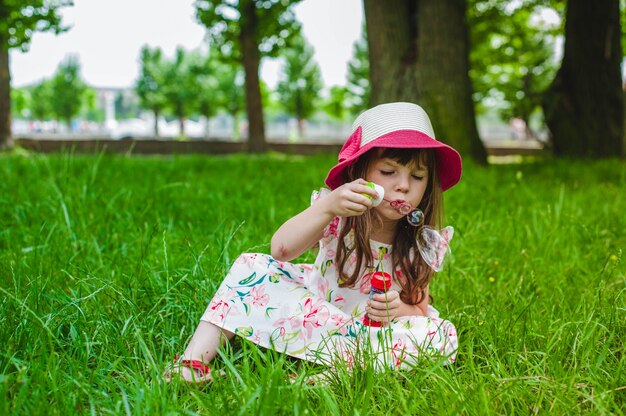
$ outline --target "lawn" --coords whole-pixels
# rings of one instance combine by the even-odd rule
[[[458,327],[460,346],[457,362],[452,367],[425,359],[415,370],[375,374],[368,368],[349,375],[340,370],[330,386],[310,386],[286,381],[289,373],[305,374],[319,369],[237,340],[214,365],[227,375],[208,386],[167,385],[159,379],[165,364],[182,351],[204,309],[234,259],[243,251],[269,252],[269,240],[276,227],[307,205],[312,190],[320,187],[336,156],[324,155],[308,157],[282,155],[207,157],[194,156],[158,157],[59,154],[51,156],[0,153],[0,391],[0,414],[347,414],[623,414],[626,403],[626,264],[626,163],[622,161],[558,161],[479,167],[467,162],[461,184],[446,193],[446,224],[454,225],[453,257],[430,285],[435,307]],[[314,260],[310,252],[302,260]]]

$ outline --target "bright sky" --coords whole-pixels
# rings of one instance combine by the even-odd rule
[[[72,27],[69,31],[57,36],[46,33],[35,33],[29,52],[11,51],[10,62],[13,87],[22,87],[52,76],[60,62],[68,55],[78,55],[83,79],[90,85],[96,87],[131,87],[137,77],[139,51],[144,44],[154,47],[160,46],[168,56],[173,56],[175,48],[179,45],[188,50],[200,47],[203,43],[205,28],[196,23],[193,0],[74,0],[74,6],[62,9],[63,23]],[[363,15],[361,0],[303,0],[295,9],[297,17],[302,23],[305,36],[315,49],[315,58],[320,66],[325,86],[345,84],[347,62],[352,56],[353,43],[360,37]],[[275,86],[280,68],[279,62],[266,60],[261,70],[261,76],[271,87]]]

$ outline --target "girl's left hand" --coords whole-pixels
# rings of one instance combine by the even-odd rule
[[[403,304],[400,298],[398,291],[392,289],[384,293],[375,294],[372,299],[368,300],[366,311],[369,318],[374,321],[378,321],[384,324],[386,324],[397,317],[400,311],[400,308]]]

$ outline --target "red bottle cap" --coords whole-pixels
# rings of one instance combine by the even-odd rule
[[[380,291],[385,291],[385,292],[391,288],[392,280],[391,275],[385,272],[373,272],[371,279],[371,286],[376,289]]]

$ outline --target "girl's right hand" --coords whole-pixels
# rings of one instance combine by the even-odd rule
[[[369,195],[373,198],[377,198],[377,192],[373,189],[365,185],[368,182],[363,179],[358,179],[352,182],[347,183],[333,190],[327,197],[323,199],[328,205],[328,210],[332,216],[348,217],[361,215],[372,207],[372,199],[363,194]]]

